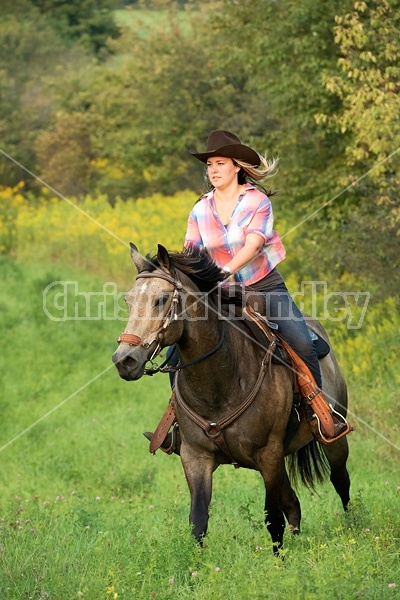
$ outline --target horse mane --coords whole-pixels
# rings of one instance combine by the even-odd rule
[[[188,276],[193,283],[198,287],[200,291],[209,294],[211,300],[218,294],[223,303],[230,303],[239,304],[241,301],[241,293],[237,289],[233,295],[228,293],[228,291],[218,285],[224,280],[224,275],[219,267],[210,255],[206,249],[192,245],[184,248],[181,252],[169,252],[170,263],[172,268],[183,273]],[[148,270],[151,272],[158,268],[162,268],[157,256],[151,257],[147,254]]]

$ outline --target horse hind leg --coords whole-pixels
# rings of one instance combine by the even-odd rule
[[[292,488],[286,470],[285,471],[282,487],[282,508],[289,525],[289,529],[295,534],[300,534],[301,510],[300,503],[296,494]]]
[[[330,480],[334,487],[341,500],[344,509],[346,512],[350,498],[350,479],[346,464],[349,452],[347,438],[344,437],[329,445],[324,445],[323,449],[327,458],[331,471]]]

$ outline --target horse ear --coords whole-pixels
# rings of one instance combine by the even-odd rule
[[[158,252],[157,257],[161,267],[167,271],[170,271],[171,266],[170,259],[167,249],[163,246],[159,244],[158,245]]]
[[[140,253],[135,245],[131,242],[130,243],[131,253],[131,257],[132,261],[136,267],[138,272],[139,273],[144,270],[146,269],[147,264],[145,259]]]

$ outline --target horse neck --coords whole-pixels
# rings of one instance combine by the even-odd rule
[[[220,404],[226,407],[228,397],[235,404],[235,398],[232,390],[240,375],[238,371],[240,362],[230,324],[218,318],[218,314],[209,307],[207,320],[193,319],[188,319],[185,323],[183,335],[177,344],[180,356],[180,363],[185,364],[196,360],[195,364],[181,370],[179,380],[179,386],[184,395],[187,402],[199,410],[206,404],[214,408]],[[209,356],[197,361],[202,355],[207,353],[216,347],[221,339],[224,334],[223,342],[216,352]]]
[[[218,316],[217,312],[210,306],[198,300],[191,303],[189,301],[183,309],[184,313],[184,329],[181,338],[177,344],[183,362],[191,362],[203,354],[206,354],[216,346],[221,338],[225,324]],[[200,310],[198,312],[193,309],[193,306],[201,302]],[[202,360],[195,364],[202,368]],[[207,319],[204,318],[204,311],[207,311]]]

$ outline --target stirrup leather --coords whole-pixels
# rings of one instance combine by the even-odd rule
[[[165,440],[168,434],[170,427],[176,423],[176,418],[173,406],[174,391],[170,400],[167,408],[159,424],[154,432],[150,445],[149,451],[154,454],[161,446]],[[173,453],[173,448],[170,452],[166,453]]]

